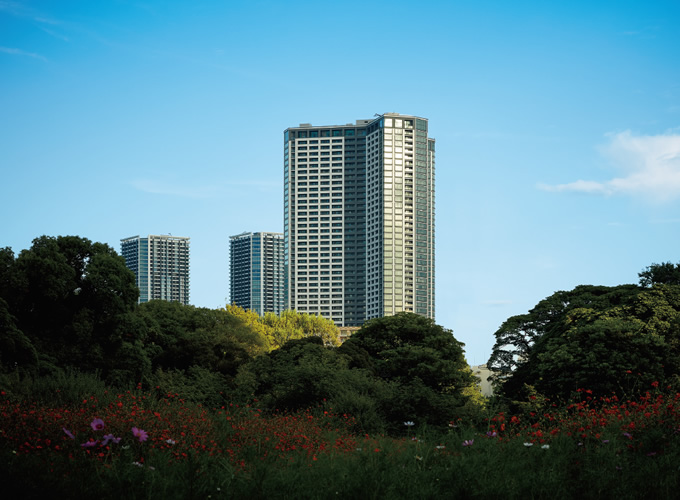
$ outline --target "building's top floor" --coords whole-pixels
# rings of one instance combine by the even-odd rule
[[[381,115],[375,114],[376,118],[355,120],[355,124],[317,126],[307,123],[300,124],[299,127],[289,127],[284,132],[284,143],[294,139],[354,137],[353,136],[363,137],[385,127],[390,128],[394,127],[399,128],[415,129],[423,131],[427,131],[428,119],[410,115],[402,115],[394,112]]]
[[[230,236],[230,240],[248,239],[255,237],[262,237],[266,238],[283,239],[283,233],[273,232],[244,232],[237,235]]]
[[[140,239],[157,240],[162,240],[184,242],[189,243],[190,237],[174,236],[169,234],[167,235],[149,235],[146,237],[141,237],[138,235],[126,238],[121,239],[121,242],[135,241]]]

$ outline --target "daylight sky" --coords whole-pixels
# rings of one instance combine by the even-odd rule
[[[76,235],[107,243],[120,252],[120,239],[136,235],[169,234],[191,237],[191,302],[198,307],[223,308],[228,298],[228,237],[245,231],[283,231],[283,131],[289,126],[346,124],[389,111],[429,118],[430,134],[436,141],[436,320],[464,343],[469,363],[484,364],[491,353],[495,332],[508,317],[526,312],[545,296],[583,284],[612,285],[638,282],[637,273],[652,263],[680,260],[680,1],[534,1],[310,1],[0,0],[0,247],[10,246],[17,254],[40,235]]]

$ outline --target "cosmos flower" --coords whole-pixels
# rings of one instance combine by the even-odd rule
[[[148,438],[148,433],[141,429],[136,428],[138,427],[133,427],[132,430],[133,435],[138,438],[140,442],[145,442]]]
[[[95,418],[91,423],[90,425],[92,429],[96,431],[103,430],[105,426],[103,420],[99,418]]]

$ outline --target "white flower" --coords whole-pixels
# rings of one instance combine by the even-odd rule
[[[408,421],[404,422],[404,425],[410,427],[410,426],[414,426],[415,425],[413,421]]]
[[[531,442],[524,442],[524,446],[529,447],[533,446],[533,443]]]
[[[175,441],[171,439],[167,439],[166,442],[168,444],[172,445],[176,444],[176,441]]]
[[[550,446],[547,444],[546,444],[542,446],[542,449],[549,449]]]

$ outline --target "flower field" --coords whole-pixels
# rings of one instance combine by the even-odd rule
[[[680,393],[654,386],[640,397],[623,401],[614,396],[596,399],[587,390],[579,391],[578,398],[561,405],[533,396],[517,414],[490,410],[473,421],[453,420],[444,432],[419,427],[418,422],[405,421],[402,437],[371,436],[354,432],[358,425],[350,415],[337,415],[328,407],[290,414],[263,414],[257,407],[232,405],[209,409],[189,403],[177,394],[161,394],[139,387],[120,393],[102,391],[66,403],[59,397],[32,400],[3,389],[0,393],[0,444],[1,478],[5,486],[19,493],[12,498],[58,498],[89,495],[104,498],[432,498],[676,498],[680,478]]]

